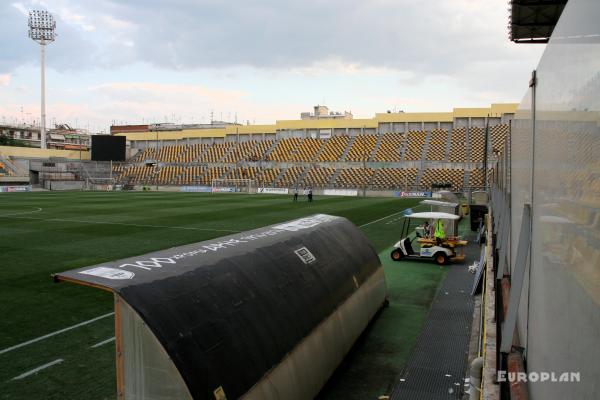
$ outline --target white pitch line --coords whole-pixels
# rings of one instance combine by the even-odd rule
[[[31,340],[5,349],[0,350],[0,355],[8,352],[28,345],[65,332],[74,329],[78,327],[83,326],[114,314],[114,312],[112,312],[72,326]],[[57,219],[47,219],[31,217],[14,217],[17,218],[34,219],[38,220],[74,222],[85,223],[109,224],[145,227],[170,228],[175,229],[206,230],[232,232],[237,233],[240,231],[222,230],[187,227],[174,227],[170,226],[148,225],[134,224],[118,223],[104,222],[84,221]],[[403,210],[383,217],[359,226],[360,228],[380,221],[403,212],[407,210]],[[114,340],[114,337],[105,341],[98,343],[91,347],[98,347],[111,341]]]
[[[360,227],[358,228],[367,226],[374,223],[375,223],[393,216],[403,212],[407,210],[403,210],[398,212],[397,212],[381,218],[375,220],[364,224],[359,226]]]
[[[408,210],[409,208],[416,209],[421,206],[418,205],[414,207],[410,207],[401,211],[388,215],[370,222],[364,224],[359,226],[359,228],[367,226],[371,224],[375,223],[393,216],[404,212]]]
[[[36,210],[30,211],[21,212],[9,214],[0,215],[0,217],[9,217],[18,215],[29,214],[40,212],[43,210],[41,207],[37,207]]]
[[[106,314],[91,319],[63,329],[50,333],[28,341],[0,350],[0,355],[11,351],[20,348],[54,336],[77,328],[83,326],[87,325],[104,318],[114,315],[114,311]]]
[[[28,217],[23,217],[7,215],[0,215],[0,218],[5,217],[9,218],[37,220],[55,222],[68,222],[88,224],[117,225],[122,226],[145,227],[153,228],[176,229],[189,230],[210,231],[219,232],[234,233],[238,233],[241,231],[213,228],[205,228],[189,227],[175,226],[161,225],[141,224],[125,223],[102,221],[96,221],[76,220],[70,219],[50,218]]]
[[[65,360],[61,359],[57,359],[53,361],[35,368],[11,379],[14,380],[19,380],[36,373],[42,370],[52,366],[63,362]]]
[[[107,344],[115,340],[115,337],[112,337],[110,338],[95,344],[89,347],[92,348],[96,348],[102,346],[102,345]]]

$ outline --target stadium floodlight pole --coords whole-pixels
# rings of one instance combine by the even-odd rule
[[[158,168],[158,161],[159,153],[158,144],[159,146],[158,139],[158,128],[157,126],[155,131],[156,133],[156,165]],[[158,178],[156,181],[156,190],[157,192],[159,188],[158,185]]]
[[[55,33],[56,23],[53,16],[48,11],[36,10],[32,10],[29,14],[29,18],[28,22],[29,30],[28,34],[31,39],[40,44],[41,52],[41,109],[40,132],[40,148],[46,148],[46,125],[45,102],[45,46],[55,40],[56,35]]]
[[[362,157],[363,159],[363,174],[364,172],[366,177],[366,171],[366,165],[367,149],[365,145],[366,139],[366,126],[363,125],[362,129],[363,143],[363,153]],[[366,196],[367,181],[365,179],[363,186],[363,197],[367,197]]]
[[[488,192],[488,151],[489,131],[489,113],[486,119],[485,137],[484,142],[484,169],[483,167],[484,175],[484,191]]]

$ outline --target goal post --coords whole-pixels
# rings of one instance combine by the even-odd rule
[[[95,178],[89,177],[85,179],[84,190],[95,191],[110,191],[115,190],[116,179],[112,178]]]
[[[213,179],[211,183],[212,191],[213,193],[218,192],[232,192],[251,193],[255,193],[256,191],[255,181],[252,179],[233,179],[225,178],[223,179]]]

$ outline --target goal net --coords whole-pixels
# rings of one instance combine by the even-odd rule
[[[108,191],[115,190],[116,182],[115,178],[97,178],[87,177],[85,181],[84,189],[92,191]]]
[[[255,193],[255,181],[252,179],[213,179],[211,183],[212,188],[212,192],[228,192]]]

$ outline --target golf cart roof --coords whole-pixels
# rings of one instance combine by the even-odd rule
[[[441,212],[417,212],[419,213],[414,213],[404,216],[408,218],[427,219],[439,219],[458,220],[460,217],[457,215]]]
[[[446,201],[432,200],[427,199],[420,202],[421,204],[430,205],[440,206],[451,207],[455,207],[459,205],[457,203],[445,202]]]

